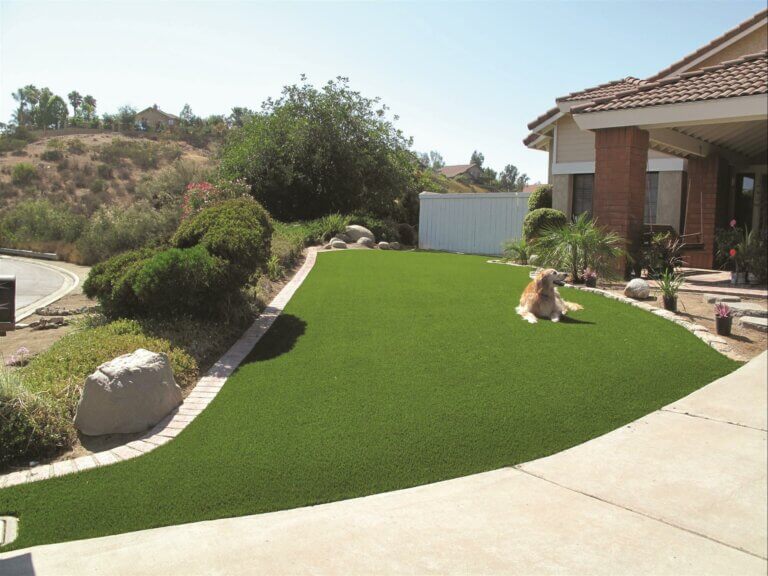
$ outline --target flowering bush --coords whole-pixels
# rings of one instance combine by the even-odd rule
[[[587,267],[583,272],[583,277],[585,281],[588,280],[597,279],[597,272],[590,267]]]
[[[242,180],[237,180],[233,181],[221,181],[214,184],[206,181],[194,182],[187,185],[182,204],[182,218],[185,220],[190,216],[199,212],[204,208],[209,207],[225,200],[228,200],[249,195],[250,187]]]
[[[731,317],[731,309],[727,304],[723,303],[717,303],[714,307],[715,316],[718,318],[727,318]]]

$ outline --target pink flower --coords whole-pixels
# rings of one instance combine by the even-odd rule
[[[737,223],[736,219],[732,219],[729,224],[730,224],[730,227],[733,228],[735,227]]]
[[[735,257],[737,253],[736,249],[732,248],[731,250],[730,248],[729,254],[731,258]]]

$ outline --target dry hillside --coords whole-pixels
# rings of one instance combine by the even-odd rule
[[[212,166],[211,153],[177,141],[159,141],[146,138],[107,134],[81,134],[83,135],[48,136],[27,144],[22,150],[0,155],[0,209],[9,208],[23,200],[46,198],[54,202],[68,204],[80,213],[89,214],[102,205],[126,206],[132,204],[138,195],[151,200],[152,193],[147,183],[166,171],[202,172]]]

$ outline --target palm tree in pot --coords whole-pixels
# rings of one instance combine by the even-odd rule
[[[673,312],[677,312],[677,294],[684,281],[683,275],[667,270],[662,273],[659,278],[658,281],[659,288],[662,294],[663,303],[665,309]]]

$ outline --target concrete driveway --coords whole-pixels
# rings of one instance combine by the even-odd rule
[[[0,555],[0,573],[9,576],[35,574],[191,575],[196,574],[507,574],[767,574],[766,545],[768,519],[766,429],[768,366],[765,352],[744,367],[677,402],[610,433],[550,457],[518,466],[404,490],[294,510],[175,526],[28,549]]]
[[[4,256],[0,256],[0,275],[15,275],[17,280],[16,307],[16,318],[17,322],[34,312],[38,308],[46,305],[62,297],[78,285],[79,281],[78,276],[59,266],[29,259]]]

